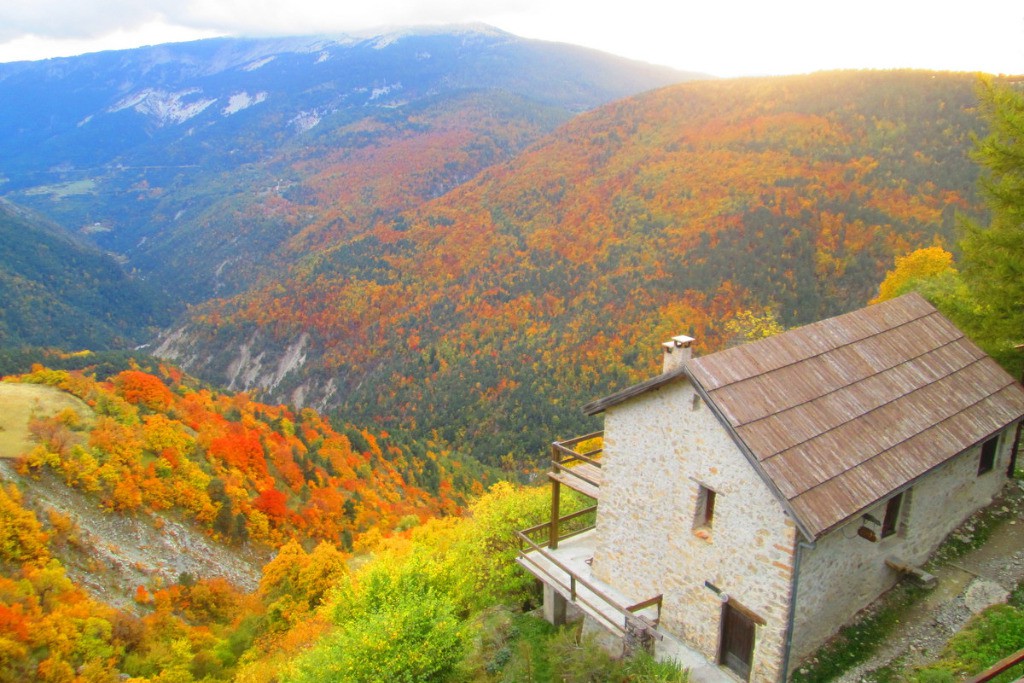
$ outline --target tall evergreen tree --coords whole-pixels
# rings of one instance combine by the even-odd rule
[[[989,126],[989,135],[978,141],[974,156],[982,168],[982,185],[991,213],[988,226],[965,220],[965,232],[961,245],[963,249],[963,275],[976,301],[980,305],[979,328],[975,332],[977,341],[1018,377],[1024,364],[1023,352],[1013,347],[1024,342],[1024,98],[1023,83],[997,84],[991,79],[983,79],[979,87],[980,108]]]

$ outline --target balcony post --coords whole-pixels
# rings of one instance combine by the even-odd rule
[[[551,517],[549,531],[549,540],[548,545],[551,550],[557,549],[559,533],[560,507],[560,482],[552,477]],[[552,443],[551,448],[551,453],[552,467],[551,472],[557,474],[558,470],[557,464],[559,463],[560,459],[559,451],[556,443]]]
[[[549,548],[553,550],[557,548],[559,536],[560,500],[560,482],[556,480],[552,480],[551,517],[549,529]]]
[[[551,586],[545,583],[543,595],[543,606],[544,618],[550,623],[555,626],[561,626],[566,623],[567,603],[566,598]]]

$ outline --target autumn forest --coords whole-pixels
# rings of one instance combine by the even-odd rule
[[[532,616],[540,590],[516,564],[515,531],[541,522],[551,503],[542,483],[548,443],[600,429],[579,407],[660,372],[659,344],[678,333],[695,337],[698,353],[713,351],[914,290],[920,291],[1012,372],[1019,373],[1021,246],[1020,81],[954,73],[854,71],[776,78],[713,80],[561,50],[563,74],[543,47],[432,38],[347,55],[344,69],[315,82],[309,52],[283,53],[263,77],[250,44],[200,43],[175,66],[130,68],[183,89],[200,73],[205,88],[297,87],[270,107],[214,113],[180,103],[99,109],[114,75],[89,83],[65,119],[54,115],[29,135],[24,121],[0,119],[8,162],[0,170],[0,682],[215,681],[553,681],[556,659],[563,680],[684,680],[679,670],[646,660],[614,661]],[[96,57],[33,76],[31,64],[0,72],[0,88],[66,88],[65,74],[127,68],[129,53],[117,64]],[[182,558],[160,557],[153,538],[177,542]],[[571,514],[589,505],[570,491],[560,509]],[[93,527],[95,519],[116,521],[114,536]],[[449,61],[425,64],[426,45]],[[193,70],[205,58],[226,70]]]

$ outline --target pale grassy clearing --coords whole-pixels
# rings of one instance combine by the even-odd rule
[[[33,444],[28,428],[29,420],[35,417],[49,417],[67,408],[73,409],[86,420],[90,420],[93,414],[91,409],[81,400],[54,387],[41,385],[0,382],[0,458],[14,458],[28,450]]]
[[[90,179],[86,179],[35,187],[25,191],[25,195],[51,195],[53,200],[58,201],[67,197],[79,195],[95,194],[96,190],[96,182]]]

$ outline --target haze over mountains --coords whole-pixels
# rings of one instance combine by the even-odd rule
[[[528,41],[484,26],[448,30],[410,31],[368,38],[218,39],[51,60],[0,65],[0,99],[9,104],[0,113],[0,170],[3,195],[43,211],[69,228],[87,233],[99,246],[126,256],[132,266],[180,299],[194,301],[242,287],[283,241],[300,229],[309,218],[273,215],[275,200],[313,209],[325,198],[311,196],[308,178],[351,155],[430,133],[440,126],[457,137],[435,148],[420,174],[433,174],[408,200],[440,194],[492,163],[504,160],[573,114],[620,97],[680,80],[688,75],[571,46]],[[388,212],[395,198],[387,197],[377,209]],[[393,177],[398,169],[370,170]]]

